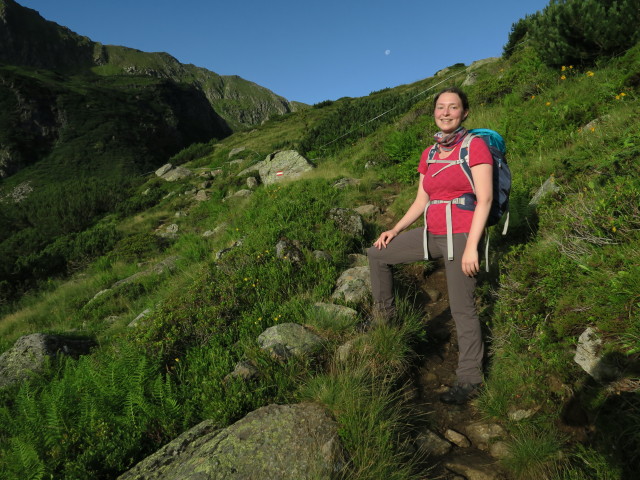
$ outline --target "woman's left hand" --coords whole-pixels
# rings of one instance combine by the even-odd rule
[[[465,275],[470,277],[474,276],[479,272],[480,268],[479,261],[479,257],[477,249],[465,249],[462,258],[461,262],[462,266],[462,270]]]

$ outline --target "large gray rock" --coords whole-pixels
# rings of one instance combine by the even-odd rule
[[[423,430],[425,431],[419,433],[416,438],[416,445],[422,453],[432,456],[443,456],[447,454],[452,450],[453,446],[450,442],[440,437],[435,433],[427,429]]]
[[[358,237],[362,237],[364,234],[364,227],[361,215],[350,209],[338,208],[332,208],[329,213],[329,217],[335,224],[338,229],[346,234]]]
[[[321,348],[324,343],[323,339],[301,325],[294,323],[283,323],[269,328],[259,335],[257,341],[261,349],[271,352],[275,356],[283,360],[293,356],[299,357],[313,354]]]
[[[192,176],[193,172],[184,167],[178,166],[167,171],[161,175],[161,178],[167,181],[175,181]]]
[[[251,171],[258,170],[261,183],[268,185],[276,183],[278,181],[284,180],[297,179],[303,174],[314,169],[314,165],[306,158],[294,150],[276,152],[269,155],[262,161],[242,171],[237,175],[242,176]]]
[[[155,175],[159,177],[161,177],[173,168],[173,166],[171,163],[167,163],[155,171]]]
[[[282,237],[277,243],[275,247],[276,254],[277,258],[283,259],[298,265],[304,263],[304,255],[301,249],[301,246],[299,242],[289,240],[288,238]]]
[[[69,355],[74,357],[89,354],[91,349],[97,345],[93,339],[36,333],[20,337],[12,347],[0,356],[0,387],[5,387],[26,379],[32,374],[42,373],[47,357],[54,357],[59,354]]]
[[[338,279],[336,283],[336,288],[332,295],[332,299],[337,300],[342,300],[353,303],[358,304],[364,301],[368,298],[371,291],[371,286],[370,275],[368,266],[363,266],[359,267],[354,267],[344,271]]]
[[[447,458],[444,463],[445,467],[456,474],[461,475],[468,480],[501,480],[507,478],[492,457],[482,451],[465,449],[451,457]]]
[[[536,206],[545,198],[549,195],[556,192],[560,189],[556,183],[555,178],[551,175],[538,190],[533,197],[529,203],[530,206]]]
[[[595,329],[588,327],[579,337],[574,360],[586,372],[595,379],[599,381],[606,381],[617,377],[620,373],[614,364],[608,362],[606,358],[602,355],[603,345],[603,341],[599,334]]]
[[[475,422],[466,426],[466,434],[476,448],[487,451],[491,443],[499,439],[506,437],[507,433],[501,426],[495,423]]]
[[[345,454],[337,433],[337,424],[320,405],[309,403],[292,405],[270,405],[256,410],[234,424],[224,429],[216,429],[212,422],[206,421],[185,433],[119,477],[118,480],[265,480],[269,479],[286,480],[319,480],[337,478],[345,464]]]
[[[358,315],[357,311],[351,308],[331,303],[317,302],[314,305],[314,309],[322,315],[326,315],[335,318],[339,317],[343,317],[354,320]]]

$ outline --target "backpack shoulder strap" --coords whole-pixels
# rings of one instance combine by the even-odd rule
[[[473,133],[468,133],[463,140],[460,151],[460,159],[463,160],[460,164],[463,171],[468,179],[474,193],[476,193],[471,170],[469,163],[469,149],[471,141],[476,137]]]
[[[432,145],[428,154],[428,160],[433,160],[433,159],[435,156],[437,150],[436,149],[436,144]]]

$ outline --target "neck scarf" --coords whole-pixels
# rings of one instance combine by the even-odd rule
[[[439,153],[443,151],[448,152],[452,151],[459,142],[461,142],[464,137],[467,133],[467,131],[463,126],[459,126],[455,131],[449,134],[444,134],[443,132],[439,132],[434,135],[434,138],[436,142],[436,147]]]

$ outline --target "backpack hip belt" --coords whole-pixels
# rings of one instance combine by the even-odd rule
[[[424,211],[424,234],[423,239],[424,255],[424,259],[429,260],[428,249],[428,245],[427,214],[427,210],[430,205],[441,204],[446,204],[445,210],[446,214],[447,242],[447,254],[448,260],[453,260],[453,250],[452,205],[469,205],[475,203],[475,196],[469,194],[450,200],[433,200],[428,202]]]

